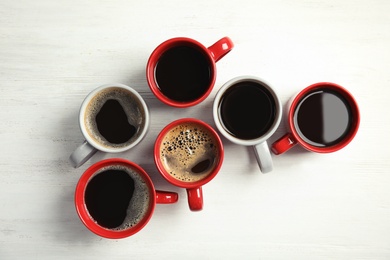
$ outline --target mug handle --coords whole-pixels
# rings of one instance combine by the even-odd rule
[[[263,142],[254,146],[253,146],[255,153],[255,155],[261,171],[263,172],[261,173],[267,173],[273,170],[273,164],[271,154],[266,141],[264,142]]]
[[[81,166],[82,165],[94,155],[97,151],[97,149],[95,148],[86,141],[85,141],[78,147],[77,147],[75,151],[71,154],[69,158],[71,163],[74,168],[77,168]]]
[[[201,187],[191,188],[187,189],[188,203],[191,211],[199,211],[203,209],[203,200],[202,187],[200,186]]]
[[[272,152],[277,155],[281,154],[287,151],[297,144],[297,141],[291,133],[288,133],[286,134],[272,144]]]
[[[219,40],[208,48],[215,62],[219,61],[222,57],[224,57],[227,53],[231,51],[234,46],[234,45],[230,38],[228,37],[223,37],[223,38]]]
[[[176,203],[178,200],[178,194],[174,192],[170,192],[158,190],[156,190],[156,203],[161,204],[169,204]]]

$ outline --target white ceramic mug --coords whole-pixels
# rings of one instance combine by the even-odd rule
[[[70,155],[70,160],[74,168],[79,167],[92,157],[98,151],[116,153],[125,151],[133,147],[141,141],[146,134],[149,126],[150,117],[148,108],[145,102],[138,92],[126,85],[117,83],[103,85],[97,88],[87,95],[81,106],[79,116],[79,122],[81,131],[86,140]]]
[[[253,76],[242,76],[231,79],[223,85],[216,95],[213,106],[213,115],[215,123],[220,133],[233,143],[246,146],[253,146],[257,160],[262,173],[272,172],[273,166],[270,150],[267,143],[267,139],[275,132],[279,125],[282,117],[282,106],[279,98],[275,91],[268,83],[261,79]]]

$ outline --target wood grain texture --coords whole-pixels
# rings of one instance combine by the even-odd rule
[[[111,1],[25,1],[0,0],[0,7],[0,154],[0,259],[156,259],[344,259],[390,259],[390,162],[388,153],[390,120],[388,113],[390,52],[390,2],[385,0],[331,1],[319,0],[297,1],[239,1],[205,0],[186,2],[176,0],[158,1],[115,0]],[[298,147],[284,155],[274,157],[274,172],[261,174],[251,149],[233,144],[224,139],[225,161],[221,171],[213,181],[204,186],[205,206],[203,212],[189,212],[185,190],[169,185],[158,173],[152,158],[153,143],[160,130],[169,122],[182,117],[197,117],[214,126],[211,110],[214,94],[224,82],[238,75],[254,75],[265,79],[274,86],[284,104],[302,88],[319,81],[332,81],[344,86],[356,97],[361,109],[361,126],[355,139],[348,147],[334,154],[321,155],[309,153]],[[89,232],[79,220],[74,208],[73,193],[79,177],[88,166],[100,160],[117,156],[126,158],[140,164],[149,173],[157,188],[179,192],[180,200],[176,205],[158,205],[150,222],[141,232],[130,238],[119,240],[102,239]],[[67,157],[83,140],[78,124],[77,115],[82,100],[95,86],[118,81],[133,87],[143,96],[151,111],[151,126],[145,139],[132,150],[119,154],[98,153],[86,164],[76,170],[71,167]],[[191,37],[209,46],[223,36],[230,36],[236,47],[217,64],[218,72],[215,88],[210,96],[198,106],[186,109],[171,108],[158,101],[149,90],[145,77],[145,66],[150,53],[160,42],[175,36]],[[282,123],[270,142],[285,134],[286,128]]]

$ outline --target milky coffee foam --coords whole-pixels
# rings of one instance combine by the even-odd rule
[[[213,171],[216,166],[219,156],[218,142],[208,129],[198,124],[192,123],[185,123],[177,126],[172,129],[163,137],[160,152],[160,159],[167,172],[173,177],[178,180],[186,182],[194,182],[205,178]]]
[[[117,87],[110,87],[112,88],[107,88],[101,91],[93,97],[87,105],[85,114],[84,118],[84,122],[88,135],[96,142],[106,147],[111,148],[120,148],[125,147],[129,145],[139,138],[145,127],[145,112],[141,103],[135,95],[131,92],[125,89]],[[136,129],[136,133],[125,143],[116,144],[108,142],[99,132],[96,122],[96,117],[100,110],[102,108],[106,101],[111,100],[110,99],[118,101],[124,110],[128,119],[129,124],[133,125]]]

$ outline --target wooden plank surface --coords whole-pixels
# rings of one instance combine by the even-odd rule
[[[160,1],[115,0],[111,1],[49,1],[45,0],[23,1],[0,0],[0,170],[0,259],[241,259],[390,259],[390,181],[389,138],[390,118],[388,113],[390,89],[390,2],[385,0],[331,1],[320,0],[300,1],[237,1],[205,0],[186,2],[174,0]],[[353,93],[361,108],[361,126],[355,140],[343,150],[327,155],[310,153],[298,147],[284,155],[274,157],[274,172],[261,175],[251,148],[238,146],[223,138],[225,149],[225,162],[218,176],[204,187],[205,205],[203,212],[189,212],[185,190],[169,185],[159,174],[152,159],[153,143],[158,133],[168,123],[183,116],[200,118],[213,126],[212,105],[214,95],[224,82],[238,75],[253,75],[263,78],[273,85],[285,105],[292,96],[305,87],[318,81],[331,81],[342,85]],[[73,195],[76,183],[84,170],[94,162],[110,157],[123,157],[139,164],[148,171],[157,188],[179,192],[180,200],[176,205],[158,205],[150,222],[141,232],[127,239],[109,240],[98,237],[87,230],[79,220],[74,208]],[[132,150],[119,154],[98,153],[86,165],[74,170],[68,162],[69,155],[83,140],[78,124],[77,115],[82,100],[95,86],[118,81],[133,87],[143,96],[151,111],[151,126],[145,139]],[[224,36],[230,36],[236,47],[217,64],[218,74],[214,90],[202,104],[187,109],[179,109],[166,106],[156,99],[148,88],[145,76],[145,65],[150,54],[161,41],[178,36],[192,37],[208,46]],[[287,131],[283,122],[271,140],[275,140]]]

